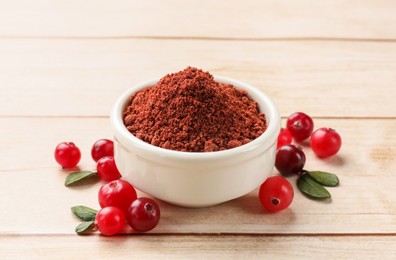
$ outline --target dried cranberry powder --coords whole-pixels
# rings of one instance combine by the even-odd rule
[[[230,149],[248,143],[262,134],[267,129],[265,115],[259,112],[257,103],[248,97],[247,91],[234,88],[231,84],[217,83],[211,74],[196,68],[189,67],[184,70],[176,73],[166,75],[156,85],[145,88],[131,96],[130,103],[124,112],[124,122],[128,130],[136,137],[150,144],[167,149],[189,152],[206,152]]]

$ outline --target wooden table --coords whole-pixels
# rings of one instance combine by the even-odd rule
[[[367,1],[282,1],[276,0],[258,1],[120,1],[20,0],[16,1],[1,1],[0,16],[0,171],[2,183],[0,190],[0,258],[106,258],[110,257],[218,259],[223,258],[315,258],[354,259],[359,258],[396,259],[396,104],[396,2],[391,0]],[[133,84],[183,69],[190,64],[212,73],[240,79],[258,87],[272,97],[278,106],[283,119],[295,111],[302,111],[313,116],[316,127],[328,126],[336,129],[343,137],[343,148],[337,156],[323,161],[315,157],[309,147],[304,147],[307,157],[306,168],[334,172],[340,177],[341,187],[331,188],[332,201],[320,202],[307,199],[297,190],[294,177],[290,179],[297,194],[290,209],[274,214],[265,213],[257,198],[257,190],[240,198],[214,207],[198,209],[181,208],[160,202],[162,216],[159,226],[147,234],[131,234],[109,237],[99,235],[77,236],[73,229],[80,221],[71,214],[70,207],[80,204],[98,208],[97,192],[101,182],[70,188],[63,185],[66,174],[53,160],[54,147],[61,141],[74,141],[82,150],[81,169],[94,169],[95,165],[90,156],[91,145],[99,138],[112,138],[109,122],[109,112],[117,97]]]

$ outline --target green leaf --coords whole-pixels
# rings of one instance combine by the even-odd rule
[[[78,234],[85,234],[91,232],[93,232],[95,230],[95,226],[94,221],[86,221],[81,223],[75,228],[75,232]]]
[[[95,220],[96,215],[98,211],[96,210],[85,206],[79,205],[80,206],[75,206],[71,208],[71,209],[74,214],[75,215],[81,219],[87,221],[91,221]]]
[[[326,172],[320,171],[308,171],[309,176],[311,177],[317,182],[325,186],[334,187],[338,185],[339,184],[339,180],[337,176],[334,174]]]
[[[97,176],[97,174],[96,172],[88,171],[78,171],[80,172],[75,172],[71,173],[66,177],[65,182],[65,186],[69,186],[78,182],[85,179],[89,178],[93,176]]]
[[[312,178],[307,174],[302,174],[297,180],[297,185],[301,192],[305,194],[314,198],[320,199],[324,199],[332,197],[331,196],[331,195],[322,185],[318,183]]]

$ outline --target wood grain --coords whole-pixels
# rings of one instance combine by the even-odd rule
[[[0,1],[0,174],[2,181],[0,192],[0,259],[104,258],[169,259],[264,259],[321,259],[396,259],[396,193],[393,186],[396,181],[396,139],[394,132],[396,125],[396,107],[393,100],[396,95],[396,6],[393,0],[363,1],[266,0],[262,1],[192,1],[170,0],[128,1],[24,0]],[[334,127],[343,137],[343,148],[337,156],[324,160],[317,159],[307,145],[302,145],[307,157],[306,168],[335,172],[341,179],[341,187],[331,188],[332,201],[323,202],[308,200],[296,189],[295,178],[289,178],[296,190],[294,203],[286,211],[270,214],[262,209],[257,198],[257,190],[237,199],[210,208],[190,209],[177,207],[161,202],[162,217],[158,227],[145,235],[139,235],[127,228],[122,235],[110,238],[96,235],[81,237],[74,234],[74,228],[80,221],[71,214],[70,207],[80,204],[98,208],[97,191],[103,183],[96,180],[71,188],[64,187],[63,183],[67,173],[59,168],[53,158],[53,149],[58,142],[71,140],[77,143],[83,154],[80,169],[96,169],[89,154],[92,143],[100,138],[111,138],[108,114],[117,97],[133,84],[180,70],[189,65],[196,66],[216,74],[236,78],[258,87],[273,98],[284,118],[296,111],[303,111],[314,117],[315,127]]]
[[[196,66],[215,74],[235,78],[249,83],[261,89],[273,98],[283,116],[287,116],[296,111],[303,111],[315,117],[396,117],[396,107],[393,100],[396,95],[396,45],[388,43],[308,42],[248,42],[161,40],[121,40],[115,41],[87,40],[2,40],[0,44],[0,84],[2,89],[0,115],[5,116],[108,116],[112,106],[119,95],[134,84],[181,70],[189,65]]]
[[[357,258],[372,259],[393,259],[396,254],[395,244],[396,238],[392,236],[357,236],[346,238],[342,236],[322,237],[310,237],[300,236],[294,237],[272,236],[153,236],[141,235],[143,236],[122,236],[108,238],[100,236],[79,237],[75,236],[52,236],[0,237],[0,248],[2,255],[8,259],[18,258],[22,255],[35,259],[51,259],[55,256],[75,256],[84,259],[123,259],[127,258],[138,259],[204,259],[221,259],[225,258],[240,259],[261,259],[265,257],[280,259],[311,259],[316,256],[334,259],[353,259]]]
[[[0,36],[25,36],[96,37],[155,36],[248,38],[272,38],[276,37],[287,38],[291,37],[358,38],[362,39],[371,38],[396,39],[396,29],[391,25],[396,23],[396,11],[393,0],[366,1],[346,0],[324,1],[304,0],[296,2],[284,0],[252,1],[235,0],[231,2],[203,0],[199,1],[190,1],[172,0],[130,1],[124,0],[115,2],[108,0],[84,1],[77,1],[59,0],[55,2],[47,0],[25,1],[3,1],[7,8],[0,8]]]

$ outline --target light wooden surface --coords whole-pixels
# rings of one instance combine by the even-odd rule
[[[396,3],[392,1],[176,1],[76,1],[20,0],[16,1],[0,1],[0,173],[2,184],[0,191],[0,259],[21,258],[107,258],[111,257],[201,259],[238,258],[245,259],[271,257],[275,258],[396,259],[396,134],[396,26]],[[108,114],[117,96],[135,83],[180,70],[189,65],[196,66],[217,74],[237,78],[255,85],[271,96],[278,105],[283,118],[296,111],[303,111],[313,116],[316,127],[329,126],[338,130],[343,138],[343,146],[338,156],[325,160],[318,160],[306,146],[307,169],[320,169],[338,173],[342,186],[330,189],[333,197],[329,203],[308,200],[296,190],[296,196],[290,209],[271,215],[262,210],[257,198],[257,190],[238,199],[213,207],[201,209],[186,209],[159,202],[163,215],[158,227],[146,235],[137,235],[127,230],[126,234],[110,238],[95,235],[80,237],[74,234],[74,227],[80,222],[70,213],[70,207],[79,204],[99,208],[96,195],[102,182],[67,189],[62,184],[66,175],[53,161],[53,148],[61,141],[75,141],[82,150],[83,157],[79,167],[93,170],[95,166],[89,154],[92,143],[100,138],[111,138]]]

